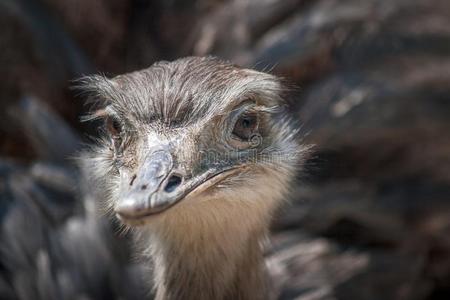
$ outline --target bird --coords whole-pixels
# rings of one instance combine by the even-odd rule
[[[145,69],[109,78],[102,75],[92,75],[80,79],[80,86],[93,105],[87,120],[99,119],[103,121],[97,141],[82,154],[83,165],[105,208],[125,229],[132,232],[136,243],[136,250],[151,267],[156,299],[269,299],[271,295],[270,281],[264,264],[263,249],[273,216],[283,205],[309,147],[302,144],[295,120],[289,114],[286,96],[289,90],[281,79],[274,75],[239,66],[212,56],[182,58],[172,61],[157,62]]]

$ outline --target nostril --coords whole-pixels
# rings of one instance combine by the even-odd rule
[[[164,189],[165,191],[169,193],[173,191],[181,184],[182,180],[182,179],[180,176],[176,175],[172,175],[168,180],[166,185]]]
[[[132,186],[137,176],[136,174],[134,175],[133,175],[129,184],[131,186]]]

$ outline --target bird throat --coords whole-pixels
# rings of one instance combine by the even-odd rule
[[[198,300],[207,299],[267,299],[267,283],[261,245],[261,241],[265,236],[267,226],[263,226],[258,222],[249,222],[249,218],[240,222],[233,218],[232,213],[227,216],[210,215],[205,217],[200,214],[193,219],[187,215],[178,215],[176,219],[166,220],[148,231],[150,244],[148,252],[153,263],[154,277],[157,300],[192,299]]]

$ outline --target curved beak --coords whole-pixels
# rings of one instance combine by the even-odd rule
[[[115,207],[115,211],[119,218],[123,220],[137,220],[164,211],[183,199],[190,193],[205,183],[211,183],[206,185],[208,187],[222,179],[234,169],[230,167],[209,169],[198,176],[188,178],[173,170],[173,158],[169,151],[165,150],[158,150],[149,154],[139,168],[137,173],[133,176],[129,182],[123,183],[122,194],[118,202]]]
[[[125,183],[128,187],[123,186],[119,202],[115,205],[115,211],[120,217],[127,218],[135,218],[152,213],[156,213],[164,209],[173,204],[174,199],[169,196],[171,189],[175,187],[165,188],[164,184],[173,167],[173,160],[171,154],[165,150],[159,150],[152,153],[146,157],[135,175],[130,179],[129,183]]]

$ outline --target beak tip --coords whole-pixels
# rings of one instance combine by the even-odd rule
[[[133,216],[139,213],[143,208],[134,199],[130,198],[126,198],[124,199],[118,203],[114,209],[115,213],[121,216]]]
[[[131,198],[125,198],[116,205],[114,211],[120,219],[136,219],[149,216],[150,215],[156,214],[165,210],[170,207],[172,202],[168,201],[158,201],[154,199],[149,200],[150,203],[140,202],[135,199]]]

